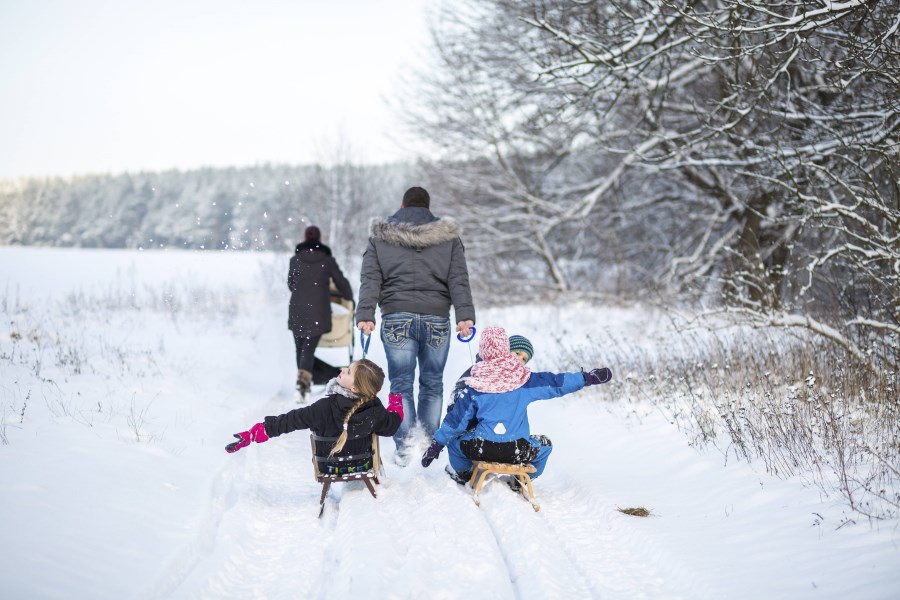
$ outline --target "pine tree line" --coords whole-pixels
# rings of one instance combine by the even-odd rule
[[[407,166],[361,166],[348,163],[331,167],[268,165],[240,168],[208,168],[184,171],[145,172],[63,178],[36,178],[0,183],[0,243],[8,245],[32,245],[95,248],[173,248],[203,250],[287,251],[303,238],[303,231],[310,223],[319,226],[331,246],[356,249],[366,241],[368,217],[384,213],[402,193]]]

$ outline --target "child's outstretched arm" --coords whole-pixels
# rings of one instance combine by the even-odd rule
[[[312,428],[314,424],[327,417],[329,413],[328,402],[327,398],[322,398],[311,405],[295,409],[281,415],[265,417],[263,423],[257,423],[248,431],[235,434],[239,441],[230,444],[225,448],[230,454],[249,445],[251,441],[259,443],[265,442],[270,438],[276,437],[293,431]]]
[[[611,380],[612,376],[611,370],[605,367],[585,371],[564,373],[532,372],[531,377],[519,390],[521,399],[531,402],[539,400],[545,400],[560,397],[579,390],[587,386],[605,383]]]
[[[328,406],[329,401],[326,397],[318,400],[311,405],[297,408],[280,415],[265,417],[264,421],[266,430],[270,437],[277,437],[283,434],[299,430],[313,429],[316,423],[321,423],[326,418],[329,411]]]

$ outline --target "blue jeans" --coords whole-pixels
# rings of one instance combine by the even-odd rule
[[[391,392],[402,394],[404,419],[394,438],[398,451],[403,449],[411,428],[416,422],[420,423],[428,437],[432,436],[440,424],[443,399],[443,374],[449,351],[450,319],[445,317],[405,312],[387,314],[382,319],[381,336],[386,355]],[[417,363],[419,371],[419,402],[414,402],[414,380]]]

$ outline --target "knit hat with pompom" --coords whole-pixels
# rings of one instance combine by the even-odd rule
[[[466,378],[466,384],[477,391],[487,393],[500,393],[510,391],[521,387],[530,377],[530,370],[526,368],[516,356],[511,353],[509,340],[504,329],[500,327],[487,327],[482,331],[478,353],[483,360],[475,364],[472,368],[470,377]]]

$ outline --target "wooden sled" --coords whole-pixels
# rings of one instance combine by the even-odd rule
[[[380,456],[379,438],[375,433],[371,435],[371,448],[367,451],[351,455],[338,455],[330,457],[324,451],[322,455],[317,455],[317,442],[325,442],[330,447],[339,438],[333,437],[323,437],[310,433],[312,449],[312,461],[316,480],[323,485],[320,500],[319,518],[323,515],[325,499],[332,483],[338,482],[363,481],[373,497],[377,499],[377,494],[373,484],[379,484],[378,475],[381,471],[382,466]],[[346,468],[349,463],[362,460],[368,460],[370,464],[368,470],[343,473],[328,473],[328,466],[334,467],[336,471],[342,468]]]
[[[488,476],[492,474],[497,475],[512,475],[517,479],[520,485],[520,491],[523,496],[532,506],[535,511],[539,511],[540,507],[535,500],[530,473],[535,473],[536,469],[531,463],[514,464],[478,461],[474,461],[472,475],[469,481],[468,485],[473,488],[473,499],[476,505],[480,506],[480,500],[478,496]]]

